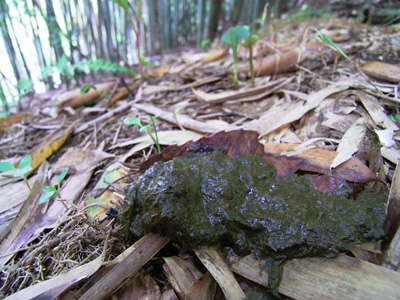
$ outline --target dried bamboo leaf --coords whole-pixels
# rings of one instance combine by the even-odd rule
[[[280,293],[294,299],[336,299],[340,300],[351,299],[368,299],[372,300],[379,299],[399,299],[400,295],[400,274],[391,270],[344,255],[341,255],[334,259],[317,258],[297,259],[291,260],[284,264],[283,276],[279,288]],[[242,258],[230,256],[227,261],[234,272],[259,284],[267,287],[268,281],[268,274],[264,266],[264,262],[256,260],[250,256]]]
[[[158,115],[160,119],[162,119],[168,122],[175,124],[179,123],[183,127],[199,132],[204,133],[213,133],[225,130],[231,126],[228,123],[221,121],[219,123],[213,122],[201,122],[193,119],[185,115],[180,114],[175,117],[173,113],[163,110],[155,106],[148,104],[134,104],[134,107],[140,110],[153,115]]]
[[[398,229],[400,224],[400,168],[399,164],[397,164],[393,177],[391,186],[389,194],[389,198],[388,202],[387,213],[385,222],[385,226],[388,236],[392,238]]]
[[[330,95],[347,89],[351,84],[343,82],[341,84],[329,86],[317,92],[315,92],[309,95],[306,104],[300,101],[295,103],[277,102],[257,120],[252,121],[244,124],[243,128],[247,130],[253,130],[258,132],[262,136],[266,135],[283,126],[299,119],[309,111],[319,106],[322,101]]]
[[[167,276],[175,290],[178,295],[181,299],[186,297],[187,294],[195,282],[203,275],[192,263],[181,258],[176,256],[171,257],[165,257],[163,258],[166,263],[167,267],[164,264],[164,269],[166,272]]]
[[[134,274],[149,260],[170,241],[166,238],[155,234],[149,233],[138,241],[123,253],[121,254],[124,258],[121,262],[116,265],[113,269],[102,278],[80,297],[80,300],[103,299],[110,296],[114,290],[118,288],[125,280]],[[124,253],[128,251],[128,254]]]
[[[60,107],[66,107],[68,106],[73,108],[81,106],[100,97],[100,95],[113,87],[115,83],[111,82],[107,82],[109,83],[105,83],[94,85],[95,89],[92,90],[85,94],[81,95],[81,89],[75,89],[71,91],[66,92],[57,97],[57,102]]]
[[[0,265],[3,266],[14,254],[13,252],[19,249],[26,241],[30,236],[31,232],[29,232],[29,225],[35,222],[35,216],[37,215],[38,205],[38,200],[42,193],[42,189],[45,183],[46,178],[49,166],[49,164],[45,161],[40,168],[37,178],[27,199],[22,206],[17,215],[9,225],[0,231],[0,253],[2,253],[2,257],[0,257]],[[24,232],[24,228],[28,228],[28,232]],[[25,236],[21,236],[23,232]]]
[[[361,70],[368,75],[376,79],[377,79],[394,83],[399,83],[400,81],[400,66],[377,61],[368,61],[364,63],[360,66]]]
[[[195,251],[195,252],[198,257],[214,278],[218,283],[222,290],[226,298],[230,300],[240,300],[245,299],[245,295],[228,266],[223,258],[215,248],[210,247],[206,248],[202,248]]]
[[[365,137],[367,129],[365,124],[365,120],[363,118],[359,118],[356,122],[353,123],[343,136],[337,148],[336,152],[338,153],[331,163],[330,169],[335,168],[351,158],[359,149],[360,144]]]

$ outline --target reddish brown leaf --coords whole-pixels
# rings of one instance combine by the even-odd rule
[[[378,180],[368,167],[357,158],[352,158],[335,169],[330,169],[330,166],[337,152],[320,149],[311,149],[300,154],[289,157],[280,154],[293,148],[298,144],[268,144],[262,145],[258,139],[258,133],[254,131],[247,131],[241,129],[227,132],[218,132],[208,137],[204,137],[195,142],[188,142],[181,146],[173,146],[166,149],[160,154],[152,157],[141,165],[141,169],[145,170],[157,161],[167,161],[175,157],[182,156],[188,151],[194,151],[202,149],[220,149],[226,151],[228,156],[232,158],[247,155],[253,155],[258,156],[272,164],[277,169],[277,179],[293,173],[299,170],[319,173],[354,182],[366,182]]]

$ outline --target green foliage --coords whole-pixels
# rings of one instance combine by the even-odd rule
[[[247,24],[243,26],[238,26],[232,27],[227,30],[222,37],[222,41],[228,43],[232,48],[237,46],[241,41],[242,40],[250,35],[250,28]]]
[[[249,61],[250,71],[252,84],[254,87],[254,78],[253,59],[253,47],[259,40],[259,36],[255,34],[251,34],[246,38],[242,44],[243,46],[249,50]]]
[[[19,163],[18,168],[18,169],[13,175],[13,177],[26,177],[26,174],[31,171],[32,171],[31,162],[31,157],[32,156],[28,155],[24,157],[23,157]]]
[[[256,44],[259,40],[259,36],[255,34],[252,34],[246,38],[242,44],[245,48],[249,49]]]
[[[388,115],[389,119],[394,122],[400,123],[400,114],[395,114],[397,115]]]
[[[232,27],[227,30],[222,37],[222,40],[230,45],[232,49],[234,61],[233,68],[233,78],[232,78],[234,83],[238,84],[237,65],[237,47],[240,42],[245,38],[247,38],[250,34],[250,27],[247,25],[243,26],[238,26]]]
[[[208,38],[206,39],[201,41],[201,46],[202,48],[206,48],[210,46],[211,42],[212,41]]]
[[[44,192],[43,193],[39,199],[39,204],[42,204],[48,201],[52,196],[56,194],[59,198],[60,196],[61,184],[68,172],[68,168],[64,168],[61,174],[56,177],[57,187],[51,186],[44,186],[42,190]]]
[[[19,163],[18,168],[14,173],[12,177],[16,178],[20,177],[23,178],[28,188],[31,189],[28,182],[27,178],[27,174],[31,171],[32,171],[31,162],[31,157],[32,156],[28,155],[24,157],[23,157]],[[15,167],[13,163],[4,161],[0,163],[0,172],[4,172],[11,171],[15,170]]]
[[[324,42],[330,46],[336,51],[348,60],[350,61],[349,57],[342,51],[340,47],[336,44],[325,34],[320,34],[316,36],[320,39],[320,40]]]
[[[33,84],[32,80],[25,78],[23,78],[19,80],[17,84],[17,89],[21,95],[26,93],[27,92],[31,91],[33,88]]]
[[[4,161],[0,161],[0,172],[4,172],[11,171],[15,170],[15,167],[13,163],[12,162]]]
[[[145,132],[147,133],[154,143],[155,144],[156,144],[158,154],[159,153],[161,153],[161,148],[159,142],[158,133],[155,125],[154,118],[157,118],[158,116],[153,117],[149,115],[148,125],[143,125],[140,118],[138,117],[129,117],[124,119],[123,123],[126,125],[135,125],[139,126],[140,130],[140,131]],[[153,127],[154,135],[154,137],[151,131],[151,126]]]
[[[81,87],[80,93],[81,95],[85,94],[91,89],[97,90],[96,89],[96,87],[92,85],[85,85]]]

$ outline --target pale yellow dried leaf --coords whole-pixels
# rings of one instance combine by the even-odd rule
[[[351,158],[359,149],[360,144],[365,137],[367,130],[364,118],[360,118],[355,122],[350,127],[344,134],[336,150],[338,154],[336,156],[332,162],[330,169],[335,168]]]

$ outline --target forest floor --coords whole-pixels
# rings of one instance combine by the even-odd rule
[[[141,87],[139,79],[122,75],[98,74],[84,83],[97,87],[82,95],[80,90],[58,90],[25,98],[21,104],[23,111],[0,120],[0,151],[2,160],[18,164],[21,158],[30,155],[32,171],[26,173],[29,185],[12,171],[0,173],[0,231],[1,294],[12,299],[53,298],[62,294],[62,299],[98,299],[114,294],[119,298],[139,298],[146,295],[151,299],[210,299],[224,295],[234,299],[257,292],[266,297],[263,287],[267,285],[267,272],[260,262],[253,259],[223,258],[212,248],[193,251],[177,250],[166,238],[150,233],[138,240],[128,241],[122,224],[113,218],[124,205],[124,188],[141,173],[141,164],[158,151],[157,143],[163,150],[170,146],[181,146],[219,132],[236,132],[239,145],[247,141],[241,130],[256,132],[266,154],[287,159],[300,159],[302,163],[283,172],[301,171],[322,174],[317,189],[328,192],[334,178],[364,185],[388,197],[385,225],[388,238],[385,243],[377,242],[354,246],[336,259],[294,259],[285,264],[279,291],[284,298],[328,298],[339,299],[356,298],[395,299],[400,297],[400,238],[400,170],[397,166],[400,158],[400,140],[399,131],[400,33],[385,27],[361,24],[354,20],[326,19],[269,27],[260,33],[260,40],[254,48],[255,81],[253,86],[249,77],[247,49],[239,47],[239,89],[228,78],[232,71],[233,56],[225,47],[204,53],[188,52],[166,55],[152,66],[145,67],[145,82]],[[39,202],[44,186],[57,186],[57,177],[67,167],[68,173],[53,197]],[[326,34],[333,42],[330,47],[316,38],[320,34]],[[124,120],[130,116],[130,121],[139,125],[125,125]],[[335,45],[349,57],[341,55]],[[223,134],[230,146],[232,141]]]

